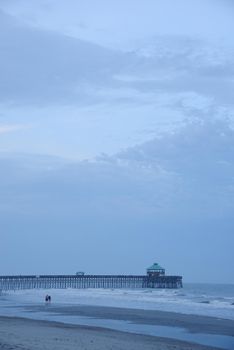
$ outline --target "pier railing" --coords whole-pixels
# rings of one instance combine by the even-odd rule
[[[16,276],[0,276],[0,291],[31,289],[57,289],[76,288],[80,289],[85,288],[100,288],[119,289],[126,288],[130,289],[151,288],[182,288],[182,276],[162,276],[152,277],[145,275],[24,275],[18,275]]]

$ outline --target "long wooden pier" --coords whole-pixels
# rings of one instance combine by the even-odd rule
[[[142,288],[182,288],[182,276],[169,276],[165,275],[165,269],[161,267],[158,263],[155,263],[147,269],[147,275],[86,275],[82,272],[79,272],[74,275],[27,275],[5,276],[0,276],[0,291],[28,289],[48,289],[85,288],[110,288],[108,289],[119,288],[137,289]]]
[[[128,288],[132,289],[147,288],[182,288],[182,276],[159,276],[137,275],[39,275],[26,275],[24,276],[18,275],[16,276],[0,276],[0,291],[4,291],[30,289],[53,289],[80,288],[107,288],[111,289],[116,288]]]

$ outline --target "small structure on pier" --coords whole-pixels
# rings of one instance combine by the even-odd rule
[[[0,292],[6,290],[33,289],[48,289],[53,288],[57,289],[74,288],[127,288],[131,289],[150,288],[182,288],[182,276],[169,276],[165,275],[165,269],[161,267],[158,263],[155,263],[147,269],[147,274],[143,275],[87,275],[82,272],[78,272],[72,275],[32,275],[0,276]]]
[[[85,273],[81,271],[79,271],[75,273],[77,274],[75,275],[79,276],[83,276]]]

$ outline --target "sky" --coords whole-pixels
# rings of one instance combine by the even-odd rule
[[[79,270],[88,273],[125,273],[142,274],[154,262],[160,263],[168,274],[183,275],[185,282],[234,283],[233,247],[234,243],[234,50],[234,6],[231,0],[85,0],[0,0],[0,239],[1,243],[0,274],[25,274],[74,273]]]

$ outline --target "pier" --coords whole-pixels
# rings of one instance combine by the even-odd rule
[[[78,273],[73,275],[26,275],[4,276],[0,276],[0,291],[20,290],[29,289],[58,289],[75,288],[79,289],[90,288],[97,288],[120,289],[124,288],[129,289],[152,288],[182,288],[182,276],[165,276],[165,270],[156,263],[147,269],[147,275],[86,275],[82,273]]]

